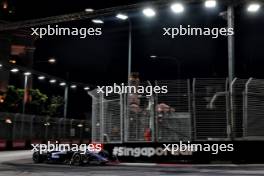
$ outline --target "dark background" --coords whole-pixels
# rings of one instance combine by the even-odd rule
[[[219,16],[219,13],[226,10],[226,5],[220,4],[217,9],[205,9],[201,3],[187,4],[184,13],[177,15],[172,13],[169,8],[169,4],[161,8],[156,8],[157,16],[151,19],[144,17],[141,12],[142,8],[128,14],[131,18],[133,26],[132,35],[132,72],[139,72],[141,80],[169,79],[201,77],[227,77],[228,73],[227,56],[227,37],[221,36],[217,39],[213,39],[208,36],[189,36],[179,37],[172,39],[163,36],[163,27],[177,27],[180,25],[190,25],[193,27],[227,27],[226,20]],[[101,85],[110,84],[114,82],[126,82],[127,78],[128,38],[128,23],[119,21],[113,16],[109,16],[102,19],[106,22],[102,25],[91,24],[90,20],[85,20],[59,24],[60,26],[71,27],[102,27],[103,35],[95,37],[88,36],[84,40],[77,37],[47,37],[36,41],[35,61],[41,60],[48,57],[55,57],[58,61],[56,65],[52,66],[42,65],[34,65],[35,69],[72,81],[81,82],[95,85]],[[247,78],[252,77],[259,78],[263,78],[262,68],[264,63],[263,59],[264,19],[263,21],[264,13],[262,9],[257,14],[250,14],[246,12],[246,3],[235,7],[235,76],[241,78]],[[9,11],[1,12],[1,19],[7,21],[18,21],[38,18],[83,11],[87,8],[99,9],[142,2],[136,0],[128,1],[118,0],[74,1],[62,0],[58,1],[44,0],[33,1],[35,0],[17,1],[9,1]],[[90,111],[89,106],[91,100],[84,92],[77,90],[70,94],[70,112],[75,112],[71,115],[79,114]],[[168,56],[176,59],[167,60],[162,58],[150,59],[149,55]],[[180,75],[176,72],[180,61]]]

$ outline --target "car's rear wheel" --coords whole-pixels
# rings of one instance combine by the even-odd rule
[[[79,153],[75,154],[74,154],[72,158],[71,164],[77,166],[81,165],[82,163],[82,159],[81,154],[77,154]]]

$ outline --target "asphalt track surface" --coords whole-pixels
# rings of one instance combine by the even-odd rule
[[[33,164],[30,158],[30,151],[11,151],[9,152],[0,152],[0,176],[57,176],[124,176],[210,176],[232,176],[247,176],[264,176],[264,165],[197,165],[163,165],[155,166],[144,164],[136,163],[138,164],[118,164],[107,166],[73,166],[57,164]]]

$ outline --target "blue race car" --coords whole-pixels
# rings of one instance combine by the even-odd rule
[[[37,151],[34,152],[32,158],[34,163],[61,163],[73,165],[84,165],[89,164],[104,165],[109,162],[112,161],[117,161],[117,157],[116,156],[112,156],[106,151],[102,150],[99,152],[92,152],[87,150],[85,153],[81,152],[65,151],[59,151],[45,152],[41,154]]]

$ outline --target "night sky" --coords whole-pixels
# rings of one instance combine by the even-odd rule
[[[152,19],[148,19],[143,16],[141,12],[142,8],[128,14],[132,19],[133,28],[132,35],[132,72],[139,72],[141,79],[145,80],[168,79],[202,77],[228,77],[227,67],[227,37],[221,36],[217,39],[213,39],[207,36],[183,36],[172,39],[163,36],[163,27],[177,27],[180,25],[190,25],[194,27],[226,27],[227,22],[218,14],[225,10],[227,6],[221,5],[216,9],[206,10],[201,3],[186,5],[184,14],[176,15],[170,12],[169,6],[157,8],[157,15]],[[115,82],[124,82],[127,80],[128,36],[128,23],[119,21],[112,16],[104,18],[105,23],[102,25],[94,24],[87,20],[59,24],[63,26],[74,27],[102,27],[103,35],[95,37],[88,37],[84,40],[77,37],[48,37],[36,41],[35,61],[52,56],[58,59],[58,63],[48,69],[44,66],[38,66],[37,69],[63,78],[69,73],[69,80],[97,85],[104,84],[109,84]],[[241,5],[235,8],[235,76],[242,78],[254,77],[259,78],[263,78],[264,54],[263,48],[264,44],[264,13],[263,8],[256,14],[247,14],[245,5]],[[25,1],[9,1],[13,8],[13,14],[1,14],[5,20],[17,21],[36,18],[82,11],[86,8],[100,9],[120,5],[131,4],[143,1],[121,1],[107,0],[85,1],[74,1],[29,0]],[[164,56],[174,58],[169,60],[159,58],[151,60],[150,55]],[[177,69],[180,62],[180,75],[178,75]]]
[[[163,27],[171,27],[190,24],[195,27],[226,27],[226,21],[217,15],[224,9],[224,7],[214,11],[206,11],[199,5],[189,6],[185,13],[179,16],[172,15],[167,9],[159,9],[158,16],[153,19],[145,19],[140,13],[130,14],[134,17],[132,20],[133,25],[132,54],[132,71],[139,72],[142,79],[173,79],[178,78],[177,73],[177,61],[162,59],[150,59],[150,55],[166,56],[173,57],[180,62],[181,71],[180,78],[205,77],[227,77],[227,38],[222,36],[217,39],[213,39],[205,36],[198,37],[188,36],[183,36],[172,39],[163,36]],[[44,58],[48,56],[55,56],[59,61],[59,70],[55,69],[56,73],[59,71],[63,73],[70,72],[71,78],[77,81],[86,81],[97,84],[101,81],[125,81],[127,77],[128,30],[126,22],[120,22],[110,16],[106,21],[104,25],[94,25],[88,20],[64,24],[65,26],[98,27],[103,27],[103,35],[96,37],[89,37],[85,39],[79,39],[75,37],[48,37],[37,42],[36,58]],[[236,14],[235,36],[236,42],[236,76],[245,78],[253,76],[254,77],[262,78],[263,51],[262,50],[264,36],[262,32],[264,28],[263,12],[256,15],[245,14],[244,9],[238,8]]]

